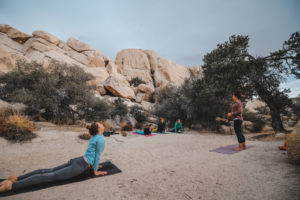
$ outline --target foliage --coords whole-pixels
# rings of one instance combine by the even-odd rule
[[[134,78],[129,81],[129,84],[134,86],[135,87],[136,87],[141,84],[146,84],[146,82],[137,77]]]
[[[78,110],[79,110],[78,114],[81,119],[85,119],[88,121],[99,121],[110,118],[111,108],[105,101],[93,96],[92,94],[91,94],[89,99],[85,99],[87,100],[78,105]]]
[[[155,102],[156,102],[153,108],[153,114],[163,117],[167,119],[172,123],[170,124],[174,124],[177,119],[181,119],[183,123],[184,122],[188,119],[189,111],[188,102],[185,101],[189,99],[187,99],[182,92],[180,88],[176,87],[177,86],[168,85],[155,93]]]
[[[34,62],[28,63],[22,62],[18,62],[16,68],[12,71],[4,75],[0,76],[0,94],[1,98],[9,102],[21,102],[28,106],[27,109],[27,114],[31,115],[40,114],[44,119],[62,123],[74,122],[76,114],[77,116],[90,119],[98,116],[102,119],[107,117],[108,107],[102,102],[93,98],[92,87],[87,84],[87,82],[93,79],[93,76],[84,72],[84,70],[76,66],[71,66],[65,63],[60,63],[53,60],[46,70],[41,64]]]
[[[4,137],[8,140],[16,142],[30,141],[32,139],[36,137],[36,136],[33,132],[35,128],[34,127],[33,123],[27,118],[29,117],[18,115],[20,114],[15,114],[0,118],[0,136]]]
[[[270,115],[270,109],[266,106],[262,106],[257,108],[256,109],[258,113],[258,114],[263,115]]]
[[[126,104],[125,104],[123,99],[119,98],[114,101],[114,106],[112,110],[111,114],[113,117],[117,115],[121,116],[121,117],[125,116],[128,112],[128,108]]]
[[[249,36],[232,35],[228,41],[217,45],[217,48],[205,55],[203,61],[204,79],[192,79],[186,82],[180,87],[167,86],[155,94],[154,114],[165,117],[170,120],[172,124],[176,119],[180,118],[186,125],[190,124],[199,123],[203,126],[216,129],[219,124],[215,121],[216,117],[227,118],[226,114],[230,111],[230,106],[232,102],[232,95],[234,91],[238,90],[242,91],[242,101],[249,100],[254,96],[257,96],[267,104],[272,118],[272,126],[275,131],[284,131],[281,118],[281,114],[286,114],[291,105],[291,101],[286,94],[290,91],[286,89],[282,90],[279,89],[280,84],[285,80],[284,76],[293,75],[299,78],[300,70],[299,66],[300,62],[300,35],[298,32],[291,35],[290,39],[284,43],[282,50],[272,53],[268,56],[264,57],[253,57],[248,53],[249,41]],[[260,130],[263,125],[261,117],[248,116],[255,124],[255,129]]]
[[[147,119],[147,118],[142,109],[142,108],[136,105],[134,105],[130,110],[130,112],[132,115],[137,121],[137,122],[141,122],[139,123],[146,121]]]
[[[243,115],[244,120],[247,121],[251,121],[253,124],[253,129],[250,131],[255,132],[260,132],[262,130],[266,123],[262,115],[256,113],[250,112],[245,109]]]
[[[280,90],[279,87],[281,82],[285,80],[284,75],[289,75],[293,74],[299,78],[300,67],[299,69],[300,41],[300,35],[298,32],[291,35],[290,39],[283,44],[283,49],[273,53],[265,57],[253,57],[248,52],[249,36],[231,36],[227,42],[218,45],[216,49],[204,56],[204,63],[203,67],[205,76],[209,81],[213,85],[221,91],[226,91],[229,95],[235,90],[239,89],[243,92],[243,96],[248,99],[251,99],[253,95],[259,96],[266,103],[270,109],[272,120],[272,126],[275,131],[284,131],[281,119],[279,114],[286,112],[287,108],[291,105],[291,102],[287,95],[288,90]]]
[[[177,119],[181,119],[185,126],[190,126],[196,123],[200,123],[203,127],[212,129],[217,130],[220,124],[215,121],[217,116],[221,117],[225,117],[226,113],[230,108],[229,103],[229,98],[225,99],[226,91],[219,91],[211,85],[209,84],[207,79],[196,79],[194,80],[186,80],[184,84],[180,87],[168,86],[159,91],[155,94],[156,98],[156,102],[154,106],[154,112],[157,116],[161,116],[169,120],[171,125],[173,125]]]
[[[133,129],[132,124],[131,126],[130,122],[122,122],[120,125],[121,131],[132,131]]]

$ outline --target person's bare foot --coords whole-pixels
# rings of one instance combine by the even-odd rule
[[[105,171],[94,171],[94,175],[96,176],[100,176],[105,175],[108,173]]]
[[[17,178],[18,180],[17,176],[13,175],[14,176],[11,176],[7,179],[1,182],[0,181],[0,186],[1,186],[7,182],[9,180],[13,182],[11,183],[13,183],[17,182]]]
[[[0,187],[0,192],[4,192],[12,190],[12,186],[13,182],[9,180],[8,180],[1,186]]]
[[[1,186],[6,182],[7,182],[8,179],[5,179],[7,180],[2,180],[4,181],[0,182],[0,186]]]
[[[99,175],[102,176],[103,175],[107,175],[107,172],[105,171],[99,171]]]

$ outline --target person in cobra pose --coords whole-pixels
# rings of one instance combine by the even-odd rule
[[[43,183],[51,182],[59,180],[66,180],[81,174],[87,171],[92,169],[95,176],[107,175],[107,171],[97,171],[100,166],[100,168],[103,166],[99,165],[100,157],[105,147],[105,140],[103,135],[104,127],[102,123],[98,122],[95,122],[88,126],[89,132],[92,136],[89,142],[88,147],[84,155],[73,159],[62,165],[58,166],[54,168],[46,169],[42,169],[36,170],[20,176],[11,176],[6,180],[0,183],[0,192],[14,190]]]

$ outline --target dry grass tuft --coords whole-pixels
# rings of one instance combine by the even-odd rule
[[[23,116],[19,114],[15,113],[14,114],[3,117],[0,118],[0,136],[4,137],[8,140],[16,142],[30,141],[32,139],[36,137],[36,135],[32,132],[36,129],[35,128],[33,124],[28,118],[27,116]]]
[[[131,122],[122,122],[120,125],[121,131],[132,131],[133,130],[133,126],[129,123]]]
[[[88,133],[82,133],[84,134],[80,134],[78,137],[81,139],[85,140],[89,140],[91,137],[92,136]]]

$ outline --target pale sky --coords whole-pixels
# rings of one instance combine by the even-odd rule
[[[155,50],[162,57],[188,67],[203,64],[202,59],[205,54],[216,48],[216,44],[226,42],[230,36],[234,34],[248,35],[250,39],[250,53],[255,56],[266,56],[269,52],[278,50],[293,32],[300,31],[300,0],[294,0],[105,0],[27,0],[0,0],[0,23],[10,25],[30,35],[35,30],[44,30],[65,41],[70,37],[74,37],[92,46],[114,60],[118,51],[127,48],[138,48]],[[283,84],[282,87],[290,88],[292,92],[289,96],[298,96],[300,92],[300,80],[289,78],[287,83]]]

